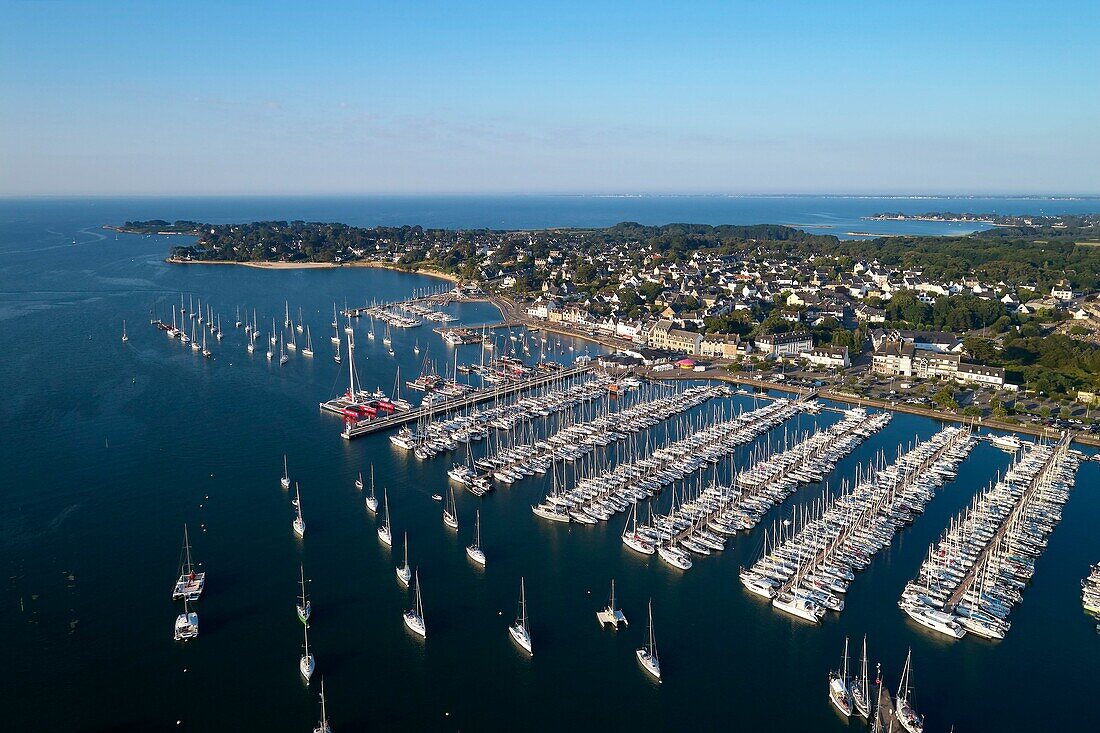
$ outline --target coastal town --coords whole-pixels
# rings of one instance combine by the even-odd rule
[[[968,213],[967,220],[998,221],[998,227],[966,237],[922,237],[843,240],[776,225],[736,226],[671,225],[653,228],[626,223],[602,230],[452,230],[277,222],[213,226],[184,221],[125,222],[120,232],[193,235],[196,244],[172,247],[170,261],[309,266],[373,265],[443,275],[494,300],[508,319],[604,343],[611,351],[598,357],[603,368],[668,376],[674,370],[798,388],[827,388],[840,397],[871,400],[1033,428],[1092,430],[1091,407],[1100,388],[1100,285],[1100,215],[1013,218]],[[1020,243],[1039,245],[1041,252],[1021,255]]]

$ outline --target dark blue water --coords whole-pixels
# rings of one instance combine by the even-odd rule
[[[940,641],[913,626],[896,607],[897,596],[947,522],[1008,463],[1006,455],[983,443],[921,517],[852,586],[845,611],[813,629],[781,616],[740,589],[736,570],[756,558],[763,533],[749,533],[684,574],[626,553],[618,538],[623,518],[595,527],[546,525],[527,508],[545,492],[545,480],[533,478],[485,497],[458,496],[462,532],[446,532],[431,494],[446,487],[447,456],[423,463],[391,447],[384,435],[348,443],[338,438],[339,421],[318,411],[316,403],[344,389],[344,369],[332,363],[327,338],[332,302],[398,297],[440,281],[369,269],[267,271],[236,267],[166,266],[167,238],[120,237],[98,230],[100,223],[151,217],[228,221],[275,217],[459,226],[597,225],[622,220],[770,221],[852,216],[910,203],[853,199],[531,199],[503,200],[101,200],[0,203],[0,370],[3,467],[0,557],[5,579],[0,612],[4,657],[14,662],[0,690],[5,729],[35,726],[48,730],[309,730],[317,715],[316,680],[323,676],[336,729],[548,730],[601,728],[839,730],[845,727],[825,700],[826,673],[838,660],[844,636],[870,636],[871,654],[895,684],[907,647],[914,647],[914,699],[932,731],[1051,730],[1085,726],[1100,641],[1079,606],[1079,581],[1100,557],[1097,464],[1087,463],[1004,643]],[[399,616],[411,601],[393,575],[397,554],[382,547],[352,480],[371,465],[390,494],[396,535],[409,531],[412,563],[420,569],[429,634],[426,644],[408,636]],[[246,354],[243,334],[232,329],[235,305],[258,310],[261,322],[281,313],[284,299],[306,311],[318,355],[312,362],[295,356],[285,368]],[[177,301],[181,292],[210,299],[229,331],[208,362],[147,325],[150,306]],[[196,553],[209,575],[200,639],[184,647],[171,642],[171,624],[180,607],[169,600],[184,521],[191,525]],[[451,352],[426,328],[394,333],[395,360],[360,336],[359,367],[365,386],[391,388],[398,363],[407,376],[420,370],[414,340],[444,363]],[[832,491],[881,450],[891,459],[899,446],[938,429],[931,419],[900,415],[829,476]],[[310,635],[319,675],[308,691],[297,676],[301,631],[293,611],[299,561],[311,578],[314,614]],[[645,632],[645,603],[652,597],[665,684],[652,685],[632,657]],[[520,656],[507,637],[522,574],[526,578],[535,657]],[[277,485],[284,451],[301,486],[308,531],[303,543],[292,537],[289,498]],[[594,617],[614,576],[631,626],[615,634],[598,628]],[[479,506],[489,567],[476,571],[464,554]],[[466,322],[490,321],[497,313],[484,303],[451,307]],[[762,527],[821,494],[811,485],[765,520]],[[836,419],[827,413],[799,418],[800,430]],[[926,200],[912,210],[962,208]],[[733,397],[727,409],[753,407],[748,397]],[[754,446],[744,446],[734,458],[742,466]],[[125,346],[119,338],[124,317],[131,337]],[[779,441],[781,429],[757,441]]]

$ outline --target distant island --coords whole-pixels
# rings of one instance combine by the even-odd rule
[[[1069,228],[1095,227],[1100,221],[1100,215],[1094,214],[1047,216],[1017,215],[1002,215],[983,213],[930,212],[917,214],[907,214],[899,212],[874,214],[860,218],[865,220],[886,221],[924,221],[946,223],[966,223],[987,224],[1000,227]]]

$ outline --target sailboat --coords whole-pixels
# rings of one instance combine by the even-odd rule
[[[399,581],[403,586],[408,587],[409,584],[412,577],[412,572],[409,566],[408,559],[408,548],[407,531],[404,534],[404,564],[396,568],[396,574]]]
[[[280,359],[279,361],[280,365],[285,365],[289,360],[288,356],[284,350],[284,346],[282,336],[280,336]]]
[[[296,535],[301,538],[304,538],[305,526],[304,520],[302,516],[302,510],[300,500],[300,492],[297,483],[295,484],[296,494],[295,504],[296,508],[296,516],[292,523],[293,529]]]
[[[420,352],[420,348],[417,340],[414,344],[414,355],[418,355]]]
[[[321,718],[317,727],[314,728],[313,733],[331,733],[331,727],[328,721],[324,693],[323,678],[321,684],[320,700],[321,706]]]
[[[287,331],[288,335],[286,338],[286,347],[288,351],[295,352],[297,351],[297,347],[295,339],[295,330],[296,329],[292,328]]]
[[[299,320],[295,328],[298,333],[303,333],[303,314],[301,306],[299,309]]]
[[[368,340],[373,341],[376,339],[374,320],[373,315],[371,317],[371,325],[370,329],[367,334]]]
[[[477,510],[475,516],[475,534],[474,543],[466,548],[467,555],[475,562],[482,566],[486,566],[486,557],[480,545],[480,510]]]
[[[903,727],[909,733],[923,733],[923,717],[917,714],[913,708],[909,699],[910,689],[911,657],[911,648],[908,653],[899,685],[896,701],[896,716]]]
[[[829,698],[834,707],[845,717],[850,717],[852,710],[852,705],[848,675],[848,639],[846,636],[841,671],[829,673]]]
[[[204,329],[203,334],[201,353],[206,358],[210,358],[212,355],[212,353],[207,346],[207,333]]]
[[[422,602],[419,582],[418,573],[414,573],[415,579],[415,605],[413,609],[406,611],[403,615],[405,625],[411,630],[422,637],[426,638],[426,627],[424,619]]]
[[[289,305],[288,301],[285,301],[285,309],[284,328],[290,328],[292,323],[289,314]]]
[[[291,483],[289,477],[287,465],[287,457],[284,453],[284,473],[280,480],[280,484],[283,489],[289,489]]]
[[[192,350],[199,351],[201,347],[197,340],[196,333],[196,326],[193,321],[191,335],[189,338],[185,333],[181,337],[182,342],[190,342]]]
[[[384,517],[383,524],[377,530],[378,538],[387,546],[392,546],[392,533],[390,523],[390,514],[388,504],[388,491],[384,489],[383,508],[384,506]]]
[[[189,610],[188,599],[184,597],[184,612],[177,616],[174,626],[174,640],[179,641],[186,641],[197,637],[199,633],[199,621],[197,613]]]
[[[448,490],[447,501],[444,506],[443,515],[443,521],[445,525],[452,529],[457,530],[458,526],[457,509],[454,495],[452,487],[448,486]]]
[[[337,363],[341,363],[342,361],[340,350],[340,342],[338,339],[335,343],[336,348],[334,355],[334,361]]]
[[[859,675],[850,685],[850,694],[854,708],[864,718],[870,718],[870,705],[867,649],[866,634],[863,640],[861,659],[861,667]]]
[[[371,468],[370,494],[366,497],[365,502],[367,509],[373,513],[377,513],[378,507],[378,500],[375,492],[374,473],[373,464]]]
[[[308,624],[303,625],[304,643],[304,652],[300,659],[299,664],[300,672],[307,685],[315,669],[315,661],[314,656],[310,653],[308,643]]]
[[[123,322],[122,337],[121,339],[123,343],[127,342],[128,340],[128,336],[126,332],[126,321],[124,320]]]
[[[521,576],[521,591],[519,609],[519,615],[514,624],[509,627],[509,632],[512,639],[522,648],[530,654],[533,654],[532,647],[532,643],[528,628],[528,621],[526,608],[525,587],[524,580]]]
[[[257,332],[248,328],[249,343],[247,345],[247,350],[250,354],[254,352],[255,348],[255,343]]]
[[[647,555],[651,555],[655,553],[655,547],[650,542],[637,532],[637,502],[631,506],[631,516],[628,522],[629,529],[625,528],[622,536],[622,540],[625,545],[639,553]]]
[[[311,613],[311,604],[307,596],[304,578],[304,567],[300,564],[300,574],[301,594],[296,605],[297,616],[303,624],[308,624]]]
[[[272,346],[277,343],[277,334],[276,329],[275,320],[276,319],[272,318],[272,328],[271,335],[269,341]]]
[[[636,649],[636,655],[644,670],[650,674],[659,681],[661,681],[661,673],[659,661],[656,650],[652,611],[652,602],[650,599],[649,606],[649,634],[647,647]]]
[[[334,301],[333,308],[333,318],[330,324],[332,328],[337,329],[338,325],[337,308]]]
[[[312,345],[311,336],[308,326],[307,325],[306,332],[306,345],[301,352],[303,356],[309,357],[313,357],[314,353]]]
[[[238,304],[236,307],[236,318],[235,327],[239,329],[242,325],[240,314],[240,309]]]
[[[628,625],[628,621],[622,611],[616,607],[615,598],[615,584],[613,578],[611,584],[610,598],[607,606],[602,610],[597,612],[597,618],[601,625],[606,624],[611,624],[616,630],[619,624]]]
[[[362,491],[364,487],[363,479],[360,471],[355,482],[355,488],[360,491]]]
[[[205,578],[205,572],[195,572],[192,560],[187,527],[185,523],[184,528],[184,538],[178,579],[175,585],[172,596],[173,600],[178,600],[182,599],[192,601],[198,600],[204,588]]]

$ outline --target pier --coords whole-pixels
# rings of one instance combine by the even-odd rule
[[[348,440],[414,422],[429,414],[436,415],[446,414],[473,406],[488,401],[497,399],[540,387],[546,384],[582,375],[592,369],[592,364],[585,364],[567,369],[541,374],[525,379],[519,380],[490,389],[477,390],[465,396],[446,402],[434,404],[429,407],[422,406],[350,425],[340,435]],[[321,403],[320,408],[336,412],[326,403]]]
[[[1021,496],[1012,512],[1001,524],[995,533],[991,541],[987,543],[944,605],[944,610],[948,612],[954,611],[984,565],[990,553],[999,546],[1005,535],[1013,525],[1014,521],[1029,504],[1029,500],[1045,481],[1048,473],[1060,458],[1063,450],[1067,449],[1073,438],[1067,435],[1062,437]]]

